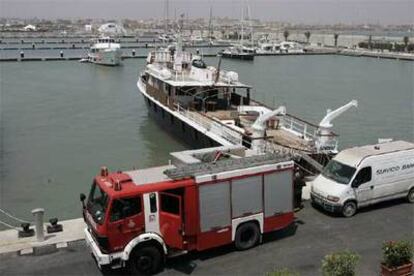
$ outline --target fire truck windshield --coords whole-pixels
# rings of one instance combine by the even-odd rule
[[[96,223],[101,224],[103,223],[105,217],[105,213],[109,202],[108,195],[94,182],[91,188],[87,203],[87,208],[88,212],[92,215],[93,219]]]

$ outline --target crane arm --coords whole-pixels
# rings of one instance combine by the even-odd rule
[[[256,130],[263,130],[266,128],[265,123],[272,117],[276,115],[285,115],[286,113],[286,109],[284,106],[280,106],[280,107],[270,112],[265,113],[259,116],[254,123],[253,122],[252,128]]]
[[[327,111],[327,115],[320,121],[319,126],[322,128],[330,128],[333,126],[332,125],[331,121],[346,111],[352,107],[358,107],[358,102],[357,100],[353,100],[348,103],[340,107],[333,111],[332,111],[328,109]]]

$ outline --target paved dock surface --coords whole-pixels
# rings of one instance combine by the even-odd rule
[[[305,203],[305,208],[296,214],[297,218],[296,225],[288,231],[283,231],[266,235],[263,244],[250,250],[239,252],[234,250],[232,246],[228,246],[199,253],[194,253],[169,260],[166,269],[159,275],[181,275],[185,274],[202,275],[262,275],[277,268],[288,268],[298,272],[302,275],[320,275],[321,258],[325,255],[336,250],[349,249],[361,255],[361,260],[357,270],[357,275],[378,275],[382,255],[381,247],[384,240],[395,240],[413,237],[414,204],[407,204],[403,199],[367,208],[361,211],[354,217],[348,219],[327,214],[311,207],[309,203]],[[82,240],[71,244],[66,248],[51,252],[40,252],[36,255],[19,256],[15,255],[0,256],[0,275],[102,275]],[[110,275],[126,275],[127,271],[123,269],[111,271]]]
[[[84,238],[84,232],[85,224],[82,218],[75,219],[59,222],[63,228],[63,232],[47,233],[46,230],[47,224],[44,224],[44,241],[38,242],[35,236],[24,238],[18,238],[17,231],[13,229],[0,232],[0,254],[10,254],[14,253],[21,254],[30,254],[37,250],[44,250],[56,249],[56,247],[66,247],[68,242],[76,241]],[[34,229],[34,226],[30,227]]]

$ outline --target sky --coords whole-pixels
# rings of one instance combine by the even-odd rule
[[[264,20],[281,21],[296,23],[315,24],[333,24],[337,23],[354,24],[376,23],[383,24],[414,24],[414,0],[249,0],[252,17]],[[95,18],[118,19],[128,18],[133,19],[164,18],[165,0],[0,0],[0,17],[8,17],[31,18],[35,17],[51,19],[62,18]],[[209,16],[209,7],[213,6],[213,16],[240,18],[241,0],[169,0],[169,13],[171,19],[175,14],[187,13],[190,18]]]

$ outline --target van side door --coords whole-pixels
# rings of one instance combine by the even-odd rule
[[[354,190],[356,198],[358,202],[358,205],[361,206],[367,205],[371,202],[373,198],[373,194],[374,186],[372,182],[372,168],[370,166],[360,169],[352,182],[352,187]]]

